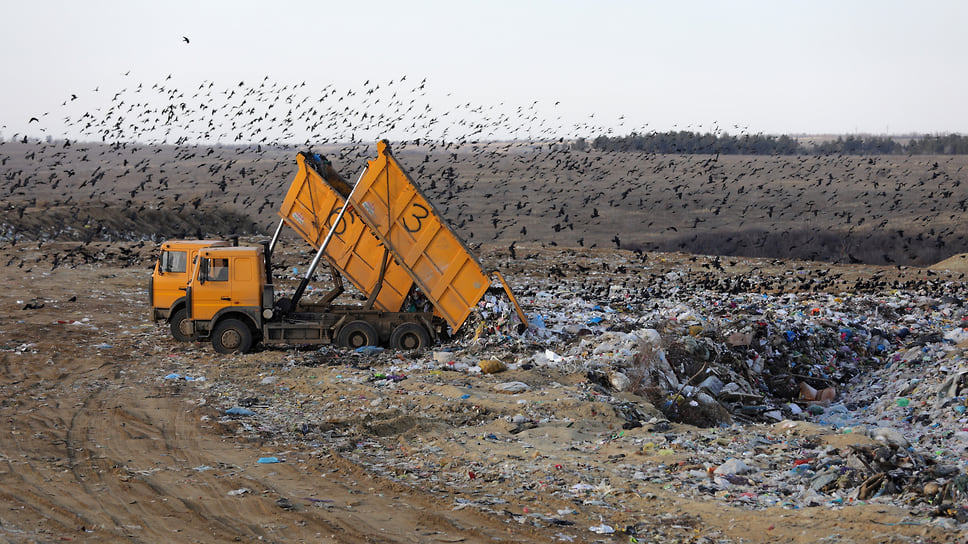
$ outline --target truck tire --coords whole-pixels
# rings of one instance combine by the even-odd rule
[[[351,348],[355,349],[364,346],[372,346],[379,345],[379,337],[374,327],[365,321],[357,320],[349,323],[342,327],[338,333],[337,342],[339,346]]]
[[[389,343],[391,348],[406,350],[423,349],[429,346],[430,342],[430,335],[424,327],[416,323],[404,323],[395,328],[390,337]]]
[[[181,308],[171,315],[169,322],[172,336],[176,341],[183,342],[187,342],[195,340],[194,336],[191,329],[191,323],[188,317],[187,309]]]
[[[245,323],[235,319],[226,319],[218,324],[215,328],[211,336],[211,341],[215,351],[222,354],[239,353],[246,353],[252,346],[252,332]]]

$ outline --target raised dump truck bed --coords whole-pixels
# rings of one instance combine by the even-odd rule
[[[394,313],[400,310],[413,284],[411,277],[396,261],[381,242],[351,208],[344,213],[324,254],[327,261],[368,298],[376,291],[373,308]],[[279,211],[281,219],[315,249],[319,249],[350,192],[350,187],[333,169],[329,163],[301,152],[297,157],[298,169]]]
[[[488,276],[470,251],[452,230],[392,155],[389,144],[383,140],[377,143],[378,158],[368,161],[368,167],[357,183],[351,203],[358,215],[391,252],[397,261],[453,330],[459,329],[491,284]],[[502,277],[502,282],[523,323],[528,322]]]

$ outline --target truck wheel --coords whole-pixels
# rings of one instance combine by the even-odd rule
[[[174,339],[180,342],[187,342],[195,340],[191,322],[188,318],[188,314],[187,309],[183,308],[173,313],[170,319],[170,327],[171,333]]]
[[[237,353],[246,353],[252,346],[252,332],[245,323],[235,319],[226,319],[218,324],[212,333],[211,340],[213,347],[216,352],[224,354]]]
[[[347,347],[355,349],[364,346],[379,345],[379,337],[373,326],[364,321],[358,320],[349,323],[341,328],[338,334],[337,341],[339,346],[343,347]]]
[[[423,326],[415,323],[404,323],[395,328],[391,334],[389,343],[392,348],[405,350],[422,349],[430,345],[430,335]]]

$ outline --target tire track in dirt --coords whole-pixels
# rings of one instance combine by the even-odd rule
[[[98,531],[137,542],[157,542],[173,538],[204,541],[271,537],[270,533],[246,521],[251,518],[234,506],[225,483],[217,480],[221,475],[217,468],[210,466],[210,450],[205,437],[199,434],[197,416],[188,407],[183,398],[128,388],[116,391],[112,386],[103,386],[85,399],[83,405],[74,412],[67,439],[71,471],[97,522]]]
[[[10,511],[17,512],[17,518],[27,518],[32,524],[44,528],[39,532],[73,532],[92,523],[92,519],[83,514],[70,499],[72,495],[58,483],[70,469],[67,430],[68,426],[58,410],[60,402],[52,401],[49,394],[58,395],[47,379],[53,364],[51,358],[44,362],[28,353],[22,353],[12,365],[8,354],[4,354],[4,383],[22,387],[4,386],[4,407],[13,409],[5,411],[5,421],[8,430],[4,439],[4,468],[0,477],[0,499],[11,504]],[[57,369],[58,379],[64,376]]]

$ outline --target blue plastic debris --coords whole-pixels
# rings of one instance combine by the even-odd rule
[[[226,410],[226,414],[230,415],[245,416],[250,416],[255,415],[255,412],[249,409],[241,407],[234,407]]]
[[[258,463],[263,464],[269,464],[278,463],[281,461],[276,457],[261,457],[263,458],[259,458]]]
[[[169,380],[178,380],[182,379],[186,381],[205,381],[205,377],[197,377],[185,376],[178,373],[170,373],[163,378]]]

